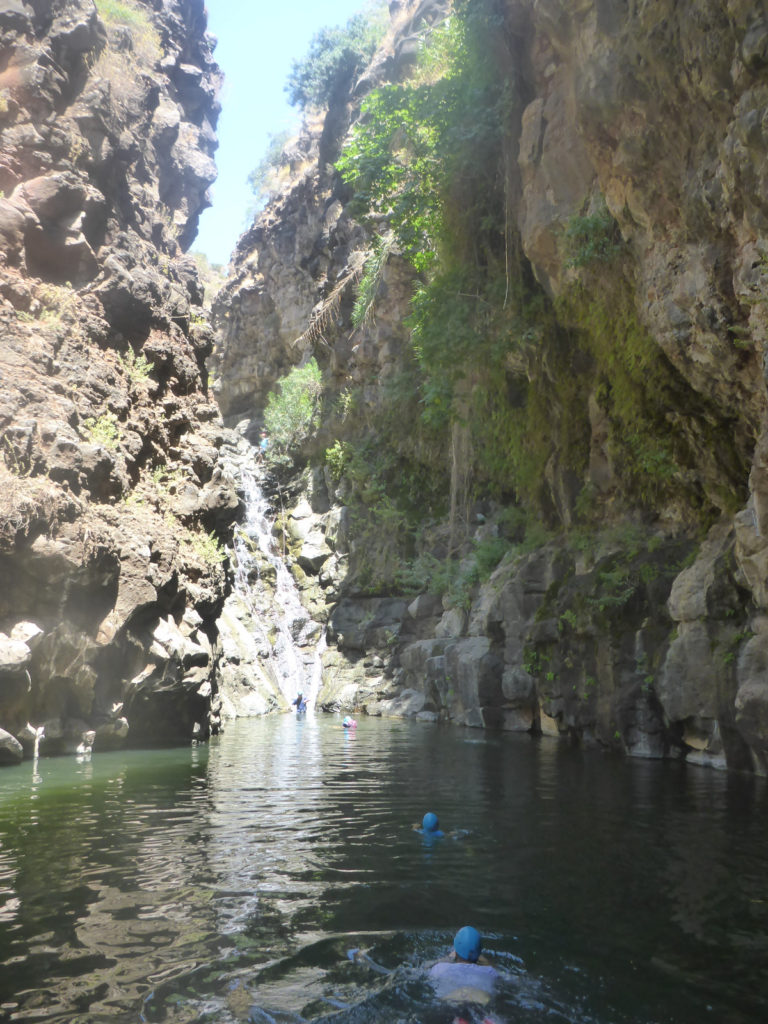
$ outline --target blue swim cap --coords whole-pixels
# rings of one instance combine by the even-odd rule
[[[480,933],[474,928],[470,926],[464,926],[457,933],[454,939],[454,949],[458,956],[465,960],[472,962],[476,962],[480,954],[482,945],[482,941]]]
[[[439,827],[439,821],[437,815],[432,812],[427,812],[422,819],[422,828],[425,833],[438,831]]]

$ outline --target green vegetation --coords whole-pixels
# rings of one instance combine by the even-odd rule
[[[117,418],[114,413],[108,412],[98,417],[88,417],[83,422],[83,430],[88,441],[94,444],[98,444],[109,450],[117,449],[120,441],[120,432]]]
[[[166,502],[167,497],[178,493],[181,488],[187,479],[182,468],[178,467],[171,468],[166,465],[157,465],[152,469],[151,476],[152,482],[162,504]]]
[[[318,421],[322,391],[322,376],[314,357],[303,366],[292,369],[277,385],[276,389],[269,394],[264,415],[264,422],[271,439],[268,458],[272,458],[276,449],[284,451],[300,447],[301,443],[309,436]]]
[[[359,327],[373,320],[375,302],[387,260],[392,249],[392,238],[378,238],[374,240],[372,251],[365,263],[363,275],[358,286],[358,293],[353,309],[351,318],[354,327]]]
[[[120,356],[120,361],[124,371],[131,381],[135,384],[137,384],[148,379],[153,369],[153,364],[142,353],[136,354],[132,348],[129,348],[124,356]]]
[[[388,581],[403,593],[420,593],[426,591],[443,598],[447,607],[468,610],[474,593],[479,585],[487,581],[506,555],[515,549],[503,538],[493,537],[477,542],[466,557],[449,559],[439,558],[425,552],[412,559],[400,559],[387,566],[391,574]],[[379,579],[377,583],[382,584],[385,580]]]
[[[602,517],[630,506],[651,516],[675,502],[675,511],[704,523],[723,502],[707,494],[696,467],[701,451],[734,452],[735,444],[670,363],[638,316],[631,254],[601,195],[591,195],[563,229],[559,252],[570,283],[555,304],[544,294],[524,256],[514,220],[514,161],[503,126],[518,122],[527,100],[511,54],[505,52],[503,6],[489,0],[455,0],[448,20],[423,28],[419,60],[410,79],[383,86],[370,93],[336,167],[353,194],[352,213],[369,228],[371,243],[352,310],[339,298],[339,323],[348,316],[363,339],[371,329],[387,263],[409,263],[413,287],[408,324],[411,344],[398,374],[387,379],[385,403],[372,407],[367,390],[381,381],[359,381],[323,412],[325,464],[353,513],[356,544],[349,563],[356,583],[371,591],[432,589],[460,607],[504,555],[548,542],[548,530],[569,524],[572,545],[600,565],[589,611],[607,616],[629,603],[637,588],[654,588],[662,570],[628,543],[643,563],[634,576],[625,563],[600,562],[594,532]],[[371,40],[354,18],[346,27],[318,34],[305,61],[295,65],[289,85],[292,101],[304,107],[327,102],[335,88],[346,87],[370,55]],[[276,454],[307,452],[324,396],[315,363],[304,378],[293,370],[270,396],[265,417]],[[468,540],[473,530],[472,503],[481,497],[509,506],[510,514],[493,545],[473,550]],[[578,485],[587,478],[596,423],[606,464],[606,485]],[[277,138],[251,181],[255,191],[266,188],[281,163]],[[423,526],[449,515],[451,528],[430,548]],[[576,630],[579,609],[561,608],[558,620],[563,631]]]
[[[64,318],[74,312],[77,301],[77,295],[70,284],[58,285],[45,283],[37,287],[34,296],[39,304],[35,313],[23,311],[17,311],[17,317],[24,322],[32,322],[36,320],[55,326],[61,323]]]
[[[136,93],[138,87],[136,81],[136,63],[152,66],[162,57],[161,37],[147,7],[133,0],[94,0],[99,14],[108,29],[119,27],[126,28],[130,31],[132,43],[132,53],[126,53],[109,46],[105,47],[97,63],[96,70],[109,80],[113,91],[118,99],[124,100]]]
[[[26,477],[30,475],[32,468],[32,459],[29,451],[18,445],[6,434],[2,439],[3,444],[2,449],[3,463],[15,476],[22,477]]]
[[[384,34],[386,23],[386,6],[381,2],[370,4],[367,12],[355,15],[343,26],[325,28],[316,33],[304,58],[294,61],[285,87],[290,103],[303,109],[314,106],[327,106],[335,92],[349,88],[354,79],[367,65]]]
[[[558,314],[563,322],[572,325],[571,345],[590,353],[595,368],[588,383],[607,420],[609,429],[608,446],[616,474],[629,501],[656,508],[681,487],[681,469],[692,462],[694,457],[688,439],[671,425],[668,410],[679,407],[684,386],[659,347],[638,320],[632,286],[620,268],[613,268],[611,275],[576,283],[564,294],[558,305]]]
[[[543,307],[530,278],[519,265],[510,266],[506,220],[502,141],[498,128],[508,117],[511,93],[488,57],[498,20],[487,3],[473,4],[461,0],[449,20],[425,32],[419,67],[411,81],[378,88],[364,101],[362,117],[336,166],[355,192],[353,208],[361,219],[388,225],[387,246],[380,244],[367,264],[354,313],[358,325],[371,315],[384,254],[388,248],[406,258],[419,274],[411,315],[414,360],[411,387],[418,386],[417,419],[403,420],[392,440],[397,444],[403,431],[446,440],[456,424],[463,424],[468,437],[453,483],[462,475],[469,481],[459,498],[465,503],[468,488],[495,494],[515,493],[515,469],[526,461],[526,419],[509,408],[507,370],[510,352],[527,350],[541,333],[536,321]]]
[[[336,440],[332,446],[325,450],[325,462],[330,471],[332,480],[337,483],[341,480],[346,467],[350,461],[351,449],[348,443]]]
[[[109,25],[117,24],[140,30],[144,30],[149,22],[149,17],[146,10],[131,0],[94,0],[97,9],[102,20]]]
[[[583,216],[574,216],[569,219],[565,233],[565,249],[567,257],[566,265],[575,268],[586,267],[596,263],[609,263],[618,258],[623,251],[624,246],[618,226],[601,197],[599,204],[591,213]]]
[[[207,533],[203,531],[197,532],[187,531],[185,538],[191,550],[198,559],[207,565],[214,566],[220,564],[226,560],[227,554],[214,532]]]
[[[743,644],[754,636],[752,630],[749,629],[736,633],[730,640],[725,651],[723,652],[722,657],[723,664],[727,666],[734,663]]]

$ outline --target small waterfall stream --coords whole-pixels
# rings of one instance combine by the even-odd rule
[[[222,695],[226,709],[228,702],[237,715],[259,714],[271,709],[289,706],[300,690],[312,708],[321,686],[322,668],[321,658],[325,643],[325,629],[313,620],[300,601],[298,589],[273,534],[273,521],[268,500],[263,492],[258,472],[250,460],[240,460],[238,470],[246,507],[245,521],[235,530],[233,560],[235,571],[234,592],[228,600],[222,619],[224,663],[221,674]]]

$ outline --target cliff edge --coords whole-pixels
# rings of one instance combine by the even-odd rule
[[[223,430],[208,385],[205,360],[212,347],[196,266],[186,254],[215,174],[218,69],[213,60],[202,0],[28,0],[9,0],[0,11],[0,315],[2,326],[0,416],[0,758],[13,761],[34,747],[44,753],[204,737],[217,728],[215,622],[228,586],[220,541],[238,510],[238,498],[218,459]]]

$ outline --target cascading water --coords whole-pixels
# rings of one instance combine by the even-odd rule
[[[325,629],[312,619],[301,603],[296,584],[276,543],[269,503],[262,490],[258,473],[254,470],[251,459],[241,460],[238,468],[246,509],[245,520],[235,533],[233,562],[235,567],[234,591],[222,615],[224,667],[221,673],[221,686],[225,711],[238,715],[258,714],[280,707],[288,707],[300,690],[312,708],[320,688],[322,670],[321,657],[325,644]]]
[[[255,621],[260,627],[262,638],[269,646],[270,669],[283,696],[292,699],[299,688],[311,702],[316,698],[321,682],[321,648],[325,642],[324,629],[310,618],[300,601],[296,585],[276,545],[269,513],[269,505],[254,474],[245,470],[242,481],[246,502],[246,522],[234,542],[237,559],[236,586],[241,587],[246,600],[251,602],[266,594],[269,602],[267,620],[257,614]],[[265,561],[274,571],[274,591],[263,582],[259,567]],[[254,559],[251,545],[257,543],[262,560]],[[251,579],[254,566],[257,574],[256,580]]]

